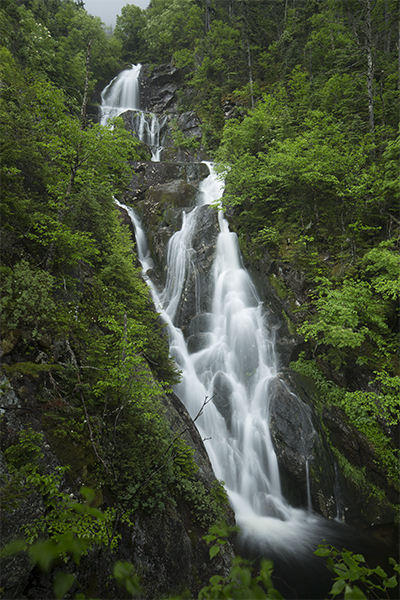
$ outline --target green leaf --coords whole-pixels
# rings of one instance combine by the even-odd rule
[[[250,570],[248,569],[243,568],[240,573],[240,578],[242,582],[243,586],[248,587],[250,586],[252,577],[251,574]]]
[[[69,590],[75,581],[75,577],[72,574],[60,572],[55,575],[54,580],[54,591],[58,600],[62,599]]]
[[[314,553],[316,555],[322,557],[330,556],[331,555],[331,551],[325,547],[320,546]]]
[[[359,562],[365,562],[365,559],[363,555],[359,554],[354,554],[353,556],[354,560],[358,561]]]
[[[216,545],[211,547],[209,552],[210,558],[211,559],[217,555],[220,551],[220,547]]]
[[[203,539],[207,542],[205,543],[209,543],[215,540],[217,536],[215,535],[210,534],[210,535],[203,536]]]
[[[338,579],[340,580],[335,581],[334,585],[333,585],[331,590],[330,593],[334,598],[337,594],[341,593],[344,588],[346,584],[345,580],[343,579]]]
[[[344,600],[366,600],[366,596],[364,594],[361,589],[356,586],[353,587],[353,588],[348,585],[346,585],[345,593],[344,596]]]
[[[374,572],[379,576],[383,578],[385,578],[387,577],[387,573],[384,571],[382,567],[378,565],[373,571]]]
[[[142,592],[138,576],[134,575],[134,568],[132,564],[128,562],[117,561],[114,566],[113,574],[115,578],[119,584],[125,586],[128,593],[132,596],[138,595]]]
[[[389,588],[393,588],[396,587],[397,583],[397,577],[395,576],[393,576],[388,579],[385,579],[384,582],[385,587]]]
[[[210,580],[209,579],[211,585],[218,585],[219,583],[222,579],[222,577],[218,575],[215,575],[211,577]]]
[[[25,540],[15,540],[7,544],[2,550],[1,548],[0,555],[2,557],[8,557],[16,554],[22,551],[26,550],[27,545]]]
[[[266,596],[272,600],[283,600],[283,598],[281,594],[274,588],[269,588],[268,591],[268,596]]]
[[[45,541],[39,541],[32,545],[29,549],[29,553],[34,562],[44,571],[48,571],[52,563],[55,559],[59,557],[60,553],[60,546],[50,539]]]

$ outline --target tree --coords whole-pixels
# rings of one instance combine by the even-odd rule
[[[121,8],[121,15],[117,15],[114,35],[122,44],[122,59],[131,61],[136,64],[142,60],[146,53],[145,44],[144,31],[147,21],[145,11],[132,4],[129,4]]]
[[[203,27],[201,17],[201,10],[193,0],[154,0],[149,6],[146,12],[147,22],[144,32],[145,41],[148,47],[148,56],[153,60],[157,59],[163,62],[171,58],[175,52],[184,49],[192,49],[197,39],[202,36]]]

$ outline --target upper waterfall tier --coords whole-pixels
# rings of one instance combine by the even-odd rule
[[[132,65],[132,68],[124,70],[109,83],[104,89],[101,94],[102,103],[101,104],[101,124],[105,125],[107,121],[130,109],[136,109],[140,110],[140,103],[139,82],[138,78],[141,68],[141,64],[136,65]]]

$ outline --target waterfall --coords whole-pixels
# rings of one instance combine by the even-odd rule
[[[258,540],[268,550],[279,548],[284,552],[297,552],[313,541],[316,528],[309,528],[310,519],[317,520],[310,512],[292,508],[285,500],[282,494],[278,464],[269,429],[269,384],[277,375],[278,369],[273,337],[265,323],[265,317],[257,291],[242,263],[236,234],[230,231],[222,210],[218,210],[219,233],[213,271],[213,298],[204,331],[208,343],[200,350],[190,355],[182,332],[176,325],[179,307],[186,282],[196,269],[192,241],[196,228],[199,207],[217,203],[222,196],[224,186],[215,174],[211,163],[207,163],[210,174],[200,185],[196,207],[183,216],[181,230],[176,232],[169,241],[167,252],[167,281],[163,291],[160,295],[148,274],[153,265],[145,234],[139,218],[131,208],[116,202],[128,212],[136,233],[137,249],[144,277],[150,288],[155,305],[167,325],[171,353],[182,373],[182,379],[174,389],[194,419],[207,399],[207,403],[196,424],[203,438],[216,476],[225,482],[229,498],[244,537]],[[102,114],[105,121],[129,108],[134,109],[138,119],[135,128],[140,140],[152,145],[154,141],[153,131],[138,105],[138,76],[140,69],[140,65],[121,73],[105,89],[102,95]],[[199,311],[202,291],[198,283],[197,292]]]
[[[118,116],[127,110],[135,111],[132,119],[132,126],[140,140],[148,145],[152,154],[152,160],[156,162],[159,161],[167,122],[167,118],[164,115],[160,120],[155,114],[145,112],[140,109],[140,98],[139,77],[141,64],[134,65],[120,73],[105,87],[101,94],[100,123],[104,125],[113,118]]]
[[[141,65],[137,65],[132,65],[132,68],[124,70],[109,83],[104,89],[101,94],[101,124],[104,125],[111,119],[119,115],[126,110],[140,110],[139,80],[138,82]]]
[[[207,346],[190,355],[181,331],[175,326],[177,306],[189,271],[194,268],[191,243],[196,226],[197,209],[184,217],[182,227],[170,240],[168,248],[168,276],[163,294],[154,301],[168,326],[170,350],[182,372],[182,380],[174,389],[194,419],[206,399],[213,399],[205,407],[196,424],[205,442],[216,476],[224,482],[244,539],[255,541],[266,552],[297,553],[317,546],[321,520],[309,511],[291,508],[282,495],[278,465],[269,430],[269,409],[268,384],[277,374],[277,361],[273,338],[265,324],[262,306],[256,290],[242,263],[236,234],[231,232],[221,209],[218,214],[220,230],[213,270],[213,284],[214,290],[211,311],[207,316]],[[215,203],[222,195],[223,188],[210,165],[210,175],[202,182],[198,199],[200,205]]]
[[[150,287],[154,302],[168,328],[170,351],[182,373],[182,380],[174,389],[194,419],[206,399],[209,400],[196,424],[205,443],[216,476],[224,482],[244,540],[254,542],[266,553],[297,554],[316,547],[320,540],[322,519],[308,511],[292,508],[284,499],[281,489],[278,465],[269,430],[268,382],[277,375],[277,362],[273,339],[265,326],[262,308],[257,292],[247,272],[242,265],[236,234],[231,232],[221,209],[218,215],[220,230],[213,269],[214,293],[211,312],[208,316],[207,347],[190,355],[181,330],[175,324],[178,306],[186,280],[194,266],[192,240],[198,212],[196,208],[183,217],[182,228],[173,235],[168,246],[168,275],[164,290],[160,295],[146,272],[153,266],[142,225],[133,209],[117,202],[130,215],[136,234],[137,248],[145,279]],[[210,175],[201,184],[198,199],[200,205],[213,203],[221,197],[223,189],[210,165]]]
[[[328,594],[331,583],[324,566],[312,553],[325,538],[338,547],[356,546],[356,552],[367,547],[366,538],[355,538],[343,524],[326,520],[312,511],[310,476],[310,442],[317,433],[312,424],[311,408],[302,402],[288,388],[279,374],[275,346],[257,290],[243,265],[236,234],[232,233],[221,209],[218,213],[219,232],[212,274],[213,299],[207,313],[200,313],[203,295],[193,247],[199,216],[205,205],[217,205],[223,193],[223,184],[215,174],[211,163],[207,163],[210,172],[200,185],[196,207],[183,213],[182,226],[170,239],[167,250],[167,282],[161,294],[149,275],[154,266],[145,233],[140,220],[133,209],[116,201],[130,216],[135,232],[139,259],[141,263],[143,276],[149,287],[157,310],[167,325],[171,353],[182,373],[182,378],[175,390],[193,418],[204,408],[196,424],[203,439],[216,476],[224,482],[241,531],[240,541],[242,550],[250,556],[265,556],[274,560],[274,572],[288,594],[294,593],[298,598],[322,598]],[[307,500],[307,509],[294,508],[287,502],[282,493],[278,463],[270,433],[270,390],[277,381],[285,388],[293,403],[299,428],[304,454]],[[160,135],[166,117],[160,120],[139,110],[138,66],[120,73],[102,93],[102,123],[128,109],[134,110],[133,125],[138,137],[152,147],[153,160],[159,160]],[[179,312],[188,282],[194,279],[196,286],[196,320],[204,343],[201,349],[190,354],[182,330],[178,326]]]

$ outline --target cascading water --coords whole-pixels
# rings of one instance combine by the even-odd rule
[[[286,503],[282,495],[278,465],[269,430],[268,384],[277,374],[277,363],[273,339],[265,325],[261,304],[256,290],[248,274],[242,265],[236,234],[231,232],[221,210],[218,214],[220,232],[218,236],[216,257],[213,268],[214,292],[211,310],[207,317],[207,347],[189,355],[182,332],[174,326],[176,312],[185,282],[193,267],[191,242],[196,226],[197,208],[183,218],[182,229],[171,238],[168,248],[168,276],[164,292],[156,303],[169,328],[170,350],[182,372],[182,379],[175,390],[188,409],[192,417],[196,416],[206,398],[222,397],[229,407],[225,414],[216,401],[208,403],[196,424],[203,438],[207,440],[206,447],[217,477],[225,481],[230,501],[244,536],[259,540],[265,550],[280,547],[282,552],[297,552],[315,541],[315,529],[310,527],[310,515],[307,511],[295,510]],[[210,165],[210,176],[201,183],[199,198],[199,204],[212,204],[221,197],[223,190]]]
[[[192,238],[196,229],[198,207],[183,216],[182,229],[175,233],[168,244],[168,275],[164,291],[159,295],[147,274],[153,265],[140,221],[132,209],[116,202],[128,211],[136,232],[137,248],[146,281],[150,285],[155,305],[168,326],[171,353],[182,373],[182,378],[175,390],[193,417],[197,415],[205,400],[222,395],[229,407],[228,414],[223,414],[216,401],[209,402],[196,424],[203,438],[208,440],[206,445],[216,476],[225,481],[229,497],[244,534],[264,542],[269,539],[269,547],[281,545],[284,550],[298,551],[311,536],[307,511],[291,509],[282,496],[278,465],[269,430],[268,384],[277,374],[277,363],[273,339],[265,325],[261,302],[252,281],[242,265],[236,234],[231,232],[222,211],[218,211],[219,232],[216,256],[213,268],[214,294],[211,309],[207,316],[207,347],[190,355],[181,330],[175,326],[177,313],[185,283],[195,267],[193,259]],[[137,108],[139,67],[121,73],[104,91],[102,97],[108,115],[120,114],[126,108]],[[209,163],[210,175],[201,183],[198,198],[198,205],[213,204],[221,198],[224,188]],[[137,130],[141,140],[148,143],[148,130],[143,126]],[[132,99],[127,98],[128,93],[132,93]],[[198,289],[198,298],[203,291]]]
[[[168,275],[164,290],[160,295],[147,273],[153,266],[145,234],[139,219],[131,208],[117,202],[130,216],[136,233],[137,249],[144,277],[150,288],[155,305],[168,327],[170,351],[182,373],[182,378],[175,390],[193,418],[198,414],[206,399],[210,398],[196,424],[205,442],[216,476],[224,482],[241,531],[242,547],[258,555],[274,558],[277,576],[289,580],[288,565],[296,585],[296,598],[320,598],[330,590],[330,582],[316,570],[312,553],[326,536],[332,544],[338,537],[343,539],[343,525],[333,524],[312,512],[310,491],[308,455],[304,454],[307,482],[307,510],[292,508],[282,496],[278,464],[269,429],[269,385],[278,374],[274,340],[267,326],[258,293],[242,264],[236,235],[230,231],[222,210],[218,211],[219,232],[213,271],[213,299],[208,313],[202,315],[207,325],[202,331],[207,342],[202,349],[190,354],[182,332],[176,325],[181,299],[189,276],[196,278],[196,265],[192,243],[201,206],[214,203],[222,197],[223,187],[209,163],[210,175],[201,184],[196,208],[183,215],[182,228],[173,235],[168,244]],[[301,419],[309,420],[311,435],[315,434],[309,412],[305,409]],[[196,290],[198,311],[203,290],[198,282]],[[289,586],[282,593],[290,594],[294,590]],[[312,573],[310,583],[304,569],[307,564],[307,573]],[[104,100],[111,104],[110,97],[104,94]],[[316,592],[312,586],[320,586]]]
[[[119,115],[128,110],[135,111],[133,119],[133,127],[137,134],[139,139],[148,145],[152,153],[152,161],[159,161],[166,121],[167,120],[165,116],[160,119],[154,114],[145,112],[140,109],[140,98],[139,77],[141,66],[142,65],[138,64],[129,69],[124,70],[109,83],[104,89],[101,94],[100,124],[106,125],[109,120]]]
[[[132,65],[132,69],[127,69],[123,71],[110,82],[104,89],[101,94],[101,124],[104,125],[111,119],[119,115],[126,110],[140,110],[139,82],[138,78],[141,68],[141,64],[137,65]]]

